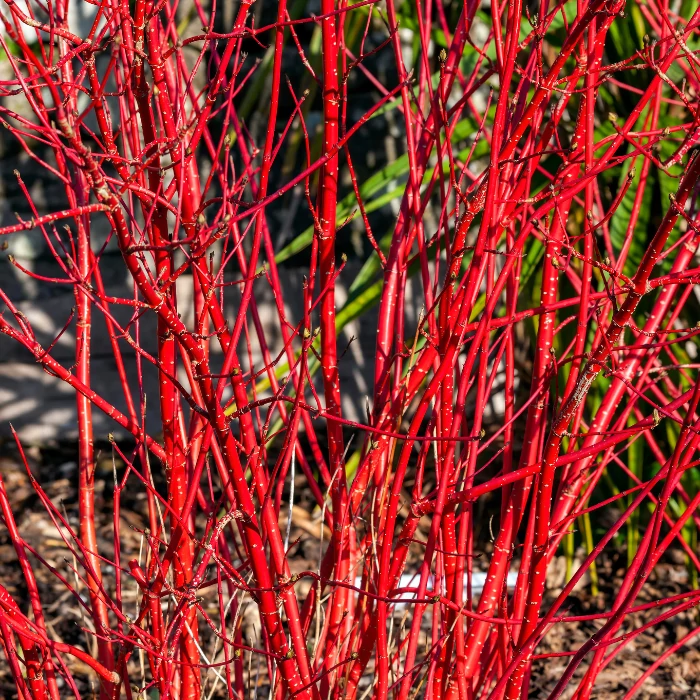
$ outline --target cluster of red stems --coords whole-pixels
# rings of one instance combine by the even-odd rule
[[[75,559],[65,573],[49,565],[18,531],[10,494],[0,480],[1,525],[11,538],[27,591],[20,601],[0,585],[0,638],[20,699],[80,696],[75,659],[95,672],[101,698],[249,697],[256,666],[274,698],[514,698],[527,696],[539,642],[551,631],[595,619],[598,630],[579,649],[564,653],[567,668],[549,697],[558,698],[576,677],[576,699],[592,698],[597,675],[644,629],[700,604],[700,590],[640,605],[636,598],[664,551],[681,545],[697,568],[700,562],[680,534],[700,503],[679,483],[684,472],[700,463],[700,383],[670,350],[700,333],[677,323],[700,277],[695,261],[700,238],[695,212],[700,162],[693,147],[700,134],[700,60],[687,45],[700,29],[700,13],[679,17],[665,0],[646,0],[637,6],[652,38],[624,61],[606,65],[606,36],[625,9],[623,0],[577,0],[573,20],[559,0],[528,9],[521,0],[490,0],[491,26],[468,73],[461,62],[480,3],[466,0],[450,23],[439,0],[416,1],[418,65],[407,67],[395,0],[320,0],[320,13],[291,20],[286,0],[277,0],[275,23],[256,28],[253,0],[241,0],[228,33],[213,33],[217,3],[193,0],[200,34],[179,37],[176,0],[91,0],[96,17],[88,36],[77,36],[68,25],[68,0],[29,6],[3,0],[3,47],[12,74],[0,84],[3,97],[21,97],[32,116],[0,106],[5,132],[64,187],[69,207],[39,212],[18,173],[33,217],[2,228],[0,235],[39,229],[58,266],[55,278],[41,276],[10,258],[19,271],[46,285],[72,285],[76,304],[61,333],[75,333],[75,365],[65,368],[36,338],[30,323],[1,288],[0,332],[24,346],[48,373],[75,391],[79,440],[79,527],[74,528],[32,477],[32,483]],[[335,298],[344,270],[336,243],[340,176],[345,169],[382,272],[371,406],[362,424],[343,418]],[[389,247],[382,250],[373,237],[348,146],[370,118],[390,106],[397,110],[410,165]],[[623,495],[631,501],[556,597],[545,597],[548,565],[576,518],[607,505],[589,502],[597,483],[612,464],[625,470],[624,450],[641,438],[662,467]],[[303,291],[303,318],[290,318],[284,304],[266,207],[299,187],[315,223]],[[649,502],[654,507],[636,553],[606,612],[569,616],[562,603],[630,516]],[[136,447],[111,446],[125,469],[114,482],[113,550],[99,551],[95,524],[93,418],[97,410],[107,414]],[[290,570],[287,486],[300,473],[331,535],[317,569],[296,574]],[[302,23],[320,27],[322,151],[313,158],[300,95],[282,75],[295,58],[312,71],[297,34]],[[42,606],[36,570],[47,565],[89,616],[96,654],[56,639]],[[632,275],[624,272],[650,170],[684,164]],[[255,143],[235,108],[260,66],[245,53],[253,41],[273,55],[264,143]],[[106,325],[127,411],[90,388],[91,331],[96,313]],[[628,177],[610,200],[598,185],[602,173],[629,162],[641,172],[622,250],[613,248],[608,224],[635,176]],[[132,298],[109,297],[102,282],[102,248],[90,243],[96,218],[106,219],[134,289]],[[150,520],[141,555],[121,549],[120,500],[126,486],[146,492]],[[473,591],[476,503],[482,497],[501,499],[483,589]],[[127,380],[127,361],[158,368],[161,425],[145,427],[143,392]],[[530,395],[516,406],[516,327],[535,318]],[[601,85],[616,85],[632,106],[604,139],[595,140]],[[271,170],[295,132],[306,145],[306,166],[272,188]],[[519,276],[531,241],[544,245],[538,299],[522,298]],[[356,71],[373,82],[377,100],[361,118],[349,121],[349,85]],[[452,142],[453,126],[467,114],[480,124],[466,159]],[[397,83],[383,86],[364,59],[381,51],[392,57]],[[260,319],[260,286],[275,292],[276,337],[271,341]],[[359,55],[346,47],[345,26],[359,11],[367,18]],[[484,412],[499,378],[506,401],[497,425],[484,424]],[[191,285],[194,322],[187,328],[175,293],[176,283]],[[147,352],[138,325],[148,315],[157,317],[157,356]],[[246,606],[260,616],[259,644],[243,638],[241,620]],[[627,615],[644,608],[659,608],[649,625],[622,634]],[[662,419],[677,422],[680,436],[671,449],[651,432]],[[549,26],[564,16],[565,38],[559,51],[546,51]],[[649,82],[629,90],[616,74],[632,69],[649,71]],[[666,129],[658,125],[660,106],[671,103],[685,119]],[[359,432],[359,463],[351,475],[346,469],[349,434]],[[590,401],[589,390],[602,372],[610,381],[601,402]],[[410,266],[418,267],[422,298],[406,296]],[[647,670],[629,694],[686,641],[684,637]],[[642,298],[653,308],[642,328],[633,319]],[[679,370],[692,387],[683,392],[662,367]],[[386,41],[370,48],[364,42],[378,22]],[[574,325],[573,342],[554,351],[563,328]],[[159,496],[151,475],[165,473],[168,497]],[[120,325],[113,312],[118,306],[131,308],[130,323]],[[667,512],[672,496],[686,505],[679,518]],[[675,143],[671,157],[660,161],[659,143]],[[137,586],[137,614],[122,599]],[[537,174],[550,178],[549,187],[532,191]],[[486,141],[488,157],[472,158],[475,145]],[[224,316],[225,296],[237,311],[232,322]],[[31,145],[38,141],[52,155],[45,162]],[[422,308],[417,325],[409,325],[407,310]],[[201,601],[214,588],[216,614]],[[410,503],[404,502],[407,473],[413,477]],[[284,91],[296,107],[280,114]],[[555,173],[542,166],[553,155],[560,159]],[[672,265],[667,275],[654,273],[662,259]],[[509,590],[506,576],[515,568],[518,582]],[[445,49],[431,43],[440,31]],[[265,360],[254,366],[253,347]]]

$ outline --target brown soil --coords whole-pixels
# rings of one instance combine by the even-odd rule
[[[11,499],[22,536],[37,550],[49,565],[74,582],[72,556],[34,491],[26,474],[15,456],[6,451],[0,458],[0,471]],[[640,676],[668,647],[700,624],[698,613],[692,609],[642,634],[624,648],[598,678],[593,697],[600,700],[621,698]],[[90,649],[94,642],[84,630],[93,628],[75,598],[46,567],[37,566],[35,570],[51,633],[55,638]],[[77,528],[76,465],[72,448],[52,450],[28,450],[32,470],[52,503],[66,516],[71,527]],[[661,666],[646,682],[637,697],[700,699],[700,635]],[[612,595],[624,572],[625,554],[612,551],[598,559],[599,595],[594,599],[587,584],[570,597],[565,608],[572,614],[588,614],[609,608]],[[295,571],[317,568],[320,550],[320,523],[311,513],[311,506],[302,499],[295,506],[290,542],[296,542],[290,556]],[[142,531],[147,524],[145,494],[134,487],[123,492],[120,530],[123,563],[142,552]],[[96,504],[101,552],[109,556],[112,551],[113,474],[111,454],[107,450],[98,461],[96,477]],[[672,554],[656,569],[637,603],[655,600],[691,590],[683,557]],[[579,648],[603,623],[591,622],[555,626],[538,648],[537,653],[570,651]],[[24,609],[28,608],[24,584],[13,549],[4,527],[0,527],[0,580]],[[566,667],[569,659],[562,657],[534,661],[530,687],[530,698],[547,698]],[[65,657],[85,698],[96,697],[97,683],[89,668]],[[16,698],[16,690],[3,656],[0,662],[0,698]],[[631,632],[659,613],[659,609],[630,615],[620,633]],[[125,579],[124,608],[136,608],[136,591],[132,581]],[[255,643],[255,625],[252,620],[243,624],[249,643]],[[203,596],[216,616],[215,588]],[[131,660],[133,678],[141,677],[139,659],[136,653]],[[262,696],[265,673],[260,671],[258,694],[251,686],[251,697]],[[559,592],[555,563],[549,596]],[[575,676],[578,681],[585,668],[584,663]],[[575,684],[562,697],[571,698]],[[487,558],[489,546],[485,542],[483,562]],[[84,595],[84,586],[77,588]]]

